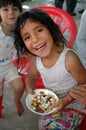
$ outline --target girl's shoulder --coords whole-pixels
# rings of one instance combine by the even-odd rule
[[[63,49],[62,53],[65,55],[69,52],[74,52],[74,50],[65,46]]]
[[[78,59],[78,55],[76,51],[77,50],[73,50],[75,49],[65,47],[64,49],[65,55],[65,60],[66,58],[68,62],[68,59],[72,58],[76,58],[77,57]]]
[[[68,49],[68,50],[65,56],[65,65],[67,69],[67,70],[71,70],[69,69],[73,66],[73,68],[76,64],[80,64],[81,60],[80,62],[80,59],[75,50],[71,49]],[[71,67],[70,67],[70,66],[71,66]]]

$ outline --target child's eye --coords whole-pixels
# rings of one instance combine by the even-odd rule
[[[8,11],[8,8],[3,8],[4,11]]]
[[[14,7],[13,10],[17,10],[16,11],[20,9],[16,8],[18,7]]]
[[[37,30],[39,31],[37,32],[42,32],[43,30],[43,28],[41,28]]]
[[[24,39],[24,41],[26,41],[30,39],[30,36],[26,36]]]

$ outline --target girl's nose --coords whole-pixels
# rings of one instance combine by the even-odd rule
[[[38,37],[35,33],[34,35],[33,33],[32,38],[33,43],[36,43],[38,39]]]

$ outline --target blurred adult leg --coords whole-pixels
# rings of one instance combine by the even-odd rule
[[[61,8],[63,7],[64,0],[55,0],[55,6]]]
[[[77,2],[77,0],[66,0],[67,6],[67,12],[71,14],[71,15],[74,14],[74,10],[76,6]]]

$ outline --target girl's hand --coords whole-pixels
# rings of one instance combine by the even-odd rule
[[[71,95],[68,95],[63,98],[59,99],[56,105],[55,106],[56,110],[51,114],[53,114],[57,113],[61,111],[73,100],[70,96]]]
[[[26,90],[28,94],[34,94],[34,89],[33,88],[29,88]]]

